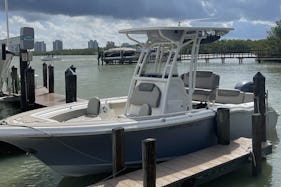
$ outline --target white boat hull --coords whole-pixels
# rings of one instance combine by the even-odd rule
[[[81,176],[91,174],[99,174],[111,171],[112,156],[111,139],[111,129],[118,127],[124,127],[125,133],[126,167],[133,167],[140,166],[141,162],[141,141],[147,138],[156,138],[157,142],[157,155],[158,161],[162,161],[170,159],[174,157],[199,150],[217,143],[215,112],[218,106],[208,109],[202,109],[197,112],[180,114],[158,118],[152,118],[145,120],[125,120],[113,121],[109,123],[102,124],[102,121],[89,121],[87,120],[67,122],[55,122],[52,120],[47,120],[40,122],[30,121],[31,125],[25,124],[13,126],[12,123],[19,119],[24,120],[23,116],[37,116],[39,121],[43,119],[43,116],[58,114],[62,108],[71,108],[74,110],[85,105],[75,103],[57,107],[53,107],[47,110],[45,109],[24,113],[5,121],[12,126],[5,125],[1,126],[0,139],[16,146],[27,152],[29,152],[62,175],[67,176]],[[219,107],[229,107],[231,112],[230,119],[230,134],[232,139],[240,137],[251,137],[251,116],[253,112],[253,104],[251,103],[236,105],[222,105]],[[275,128],[277,116],[275,112],[270,112],[270,123],[267,128]]]

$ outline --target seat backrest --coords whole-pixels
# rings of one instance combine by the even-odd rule
[[[216,100],[217,103],[221,103],[226,104],[226,103],[233,104],[238,104],[243,103],[244,97],[244,93],[239,90],[235,89],[218,89],[217,93]]]
[[[97,116],[100,112],[100,102],[99,98],[95,97],[93,98],[91,98],[88,103],[88,105],[86,111],[87,115],[92,116]]]
[[[158,107],[160,103],[161,96],[161,92],[160,90],[155,84],[151,83],[140,83],[139,85],[134,88],[132,95],[130,99],[130,103],[136,105],[140,105],[147,104],[152,107]]]
[[[152,114],[152,110],[150,106],[151,105],[145,104],[143,104],[140,108],[138,115],[139,116],[148,116]]]
[[[214,72],[208,71],[197,71],[196,74],[196,81],[195,88],[200,88],[213,90],[219,87],[219,75],[212,73]],[[185,86],[188,87],[189,85],[189,71],[188,73],[182,74],[181,77],[183,81]]]
[[[195,89],[193,95],[193,100],[204,101],[212,101],[216,100],[216,93],[217,89],[219,86],[219,79],[220,79],[219,75],[212,73],[214,72],[208,71],[197,71],[196,74],[196,80]],[[184,73],[186,74],[182,74],[181,77],[184,83],[185,87],[188,87],[189,85],[189,73]],[[188,93],[189,88],[186,88],[186,89]]]

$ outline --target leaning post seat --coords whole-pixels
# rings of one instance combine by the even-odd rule
[[[250,102],[253,102],[253,97],[254,99],[253,93],[245,92],[241,92],[240,90],[236,89],[218,89],[216,98],[216,102],[219,103],[225,104],[227,103],[234,104],[238,104]]]
[[[152,113],[152,109],[150,108],[155,108],[159,107],[161,98],[161,92],[159,88],[153,83],[141,83],[134,88],[130,101],[131,107],[130,114],[140,116],[147,115],[151,115]]]
[[[100,99],[97,97],[93,97],[95,98],[91,98],[88,103],[86,111],[86,115],[91,116],[95,116],[99,115],[100,111]]]
[[[200,101],[205,101],[203,102],[211,101],[215,101],[216,99],[216,95],[217,89],[219,86],[219,79],[220,79],[219,75],[212,73],[214,72],[208,71],[197,71],[196,74],[196,80],[195,87],[193,95],[193,100]],[[187,92],[188,94],[189,88],[188,89],[189,84],[189,73],[184,73],[186,74],[182,74],[181,77],[184,83]]]

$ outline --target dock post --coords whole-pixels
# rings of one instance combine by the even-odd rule
[[[156,140],[151,138],[149,138],[142,141],[142,158],[143,176],[143,186],[146,187],[155,187],[156,185]]]
[[[217,118],[216,116],[217,124],[217,129],[218,143],[224,145],[229,145],[230,143],[230,112],[229,108],[218,108],[217,111]]]
[[[124,169],[125,165],[125,143],[124,128],[120,127],[121,128],[116,128],[112,129],[112,163],[113,177],[116,177],[121,170]]]
[[[28,54],[26,49],[20,49],[20,68],[21,90],[21,97],[20,101],[21,105],[21,109],[22,111],[26,111],[27,109],[27,101],[26,78],[26,70],[28,66]]]
[[[65,71],[65,89],[66,103],[75,102],[77,101],[77,76],[75,72],[76,70],[76,69],[73,65]]]
[[[32,108],[35,102],[35,76],[34,69],[33,69],[30,67],[26,69],[26,88],[27,104],[28,110]]]
[[[223,64],[225,64],[225,57],[221,57],[222,63]]]
[[[264,126],[262,122],[262,115],[258,113],[256,113],[252,115],[252,149],[253,153],[252,164],[252,174],[253,176],[257,176],[261,173],[262,167],[261,169],[262,155],[262,136],[263,132],[262,131],[262,127]]]
[[[12,83],[12,92],[16,94],[18,94],[18,80],[19,82],[18,78],[17,69],[15,66],[12,66],[11,70],[12,72],[11,71]]]
[[[239,64],[243,64],[243,57],[238,57],[239,63]]]
[[[48,70],[47,65],[44,61],[43,66],[43,86],[47,88],[48,87],[47,82],[48,76],[47,72]]]
[[[49,93],[54,93],[54,67],[51,65],[48,66],[49,76],[49,83],[48,87],[49,89]]]
[[[265,77],[259,72],[253,77],[254,87],[254,113],[259,113],[261,114],[262,128],[262,141],[265,142],[266,142],[266,107],[265,100],[266,96],[265,87]]]
[[[1,56],[2,60],[6,60],[6,44],[3,43],[2,46],[2,58]]]

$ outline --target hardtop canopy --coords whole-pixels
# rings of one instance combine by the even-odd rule
[[[119,33],[126,34],[128,38],[138,43],[142,43],[136,39],[131,36],[132,35],[137,35],[141,34],[147,36],[148,42],[155,43],[173,43],[177,45],[180,45],[186,42],[195,38],[196,37],[198,37],[202,39],[201,43],[205,43],[212,42],[217,40],[222,36],[226,34],[231,30],[233,30],[233,28],[227,28],[221,27],[223,28],[215,27],[149,27],[145,28],[140,28],[130,29],[120,30]]]

